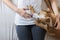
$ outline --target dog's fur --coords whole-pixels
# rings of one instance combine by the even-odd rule
[[[45,15],[45,19],[43,18],[42,19],[39,19],[36,21],[36,25],[38,25],[39,27],[46,29],[47,33],[45,37],[45,40],[60,40],[60,30],[56,30],[56,29],[54,29],[53,25],[55,23],[55,15],[53,13],[52,15],[54,19],[53,20],[52,19],[50,20],[50,17],[49,14],[50,12],[47,11],[44,11],[44,10],[40,12],[40,14],[39,15],[42,15],[42,14]],[[54,22],[51,22],[54,21]],[[47,18],[47,17],[49,17]],[[53,24],[52,23],[53,23]],[[47,24],[48,24],[48,25]],[[46,26],[47,25],[47,26]]]
[[[51,37],[56,37],[53,39],[57,38],[55,39],[58,40],[58,39],[60,36],[60,30],[56,30],[55,31],[54,26],[56,19],[55,14],[50,12],[49,8],[46,10],[44,10],[40,11],[38,15],[45,15],[45,18],[39,18],[35,21],[36,25],[37,25],[42,28],[46,30],[48,35]],[[33,14],[35,13],[35,12],[32,6],[29,6],[30,9]],[[60,39],[59,38],[59,40],[60,40]]]

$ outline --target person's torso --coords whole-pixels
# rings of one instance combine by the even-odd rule
[[[37,13],[41,11],[41,4],[42,0],[18,0],[18,8],[27,8],[27,6],[32,5],[30,6],[34,6],[33,7],[36,12]],[[29,25],[34,24],[34,18],[30,18],[26,19],[21,16],[20,15],[16,13],[15,22],[16,25]]]

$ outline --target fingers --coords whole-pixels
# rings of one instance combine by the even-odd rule
[[[27,19],[27,18],[31,18],[32,16],[32,15],[27,13],[26,10],[30,10],[26,8],[22,8],[24,9],[19,9],[18,12],[19,15]]]
[[[58,22],[56,28],[54,29],[59,30],[60,30],[60,22]]]
[[[54,24],[56,30],[60,30],[60,22],[58,17],[56,20],[55,26]]]
[[[30,14],[25,13],[23,16],[24,18],[29,19],[27,18],[32,18]]]
[[[56,16],[56,21],[54,25],[54,27],[57,27],[57,23],[58,25],[60,21],[59,19],[59,16]]]

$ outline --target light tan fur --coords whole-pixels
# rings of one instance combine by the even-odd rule
[[[55,17],[54,13],[51,13],[48,7],[47,10],[44,10],[40,11],[38,15],[45,15],[45,18],[40,18],[35,21],[36,25],[37,25],[42,28],[46,30],[48,32],[46,33],[50,35],[48,36],[52,36],[56,38],[57,39],[55,40],[59,40],[57,38],[60,37],[60,30],[55,30],[53,26],[54,26],[56,20]],[[32,6],[30,5],[29,7],[32,13],[34,14],[35,12]],[[59,8],[59,10],[60,10],[60,9]]]

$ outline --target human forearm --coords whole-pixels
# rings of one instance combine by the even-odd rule
[[[18,8],[10,1],[12,0],[3,0],[3,1],[7,6],[13,10],[13,11],[18,12]]]
[[[56,16],[57,14],[58,16],[59,10],[58,12],[58,7],[56,1],[57,0],[49,0],[51,1],[51,5],[53,10]]]
[[[10,1],[12,0],[3,0],[4,3],[10,8],[14,11],[18,13],[20,15],[24,13],[24,10],[20,8],[19,10],[17,7]]]
[[[18,8],[10,1],[12,0],[3,0],[4,3],[10,8],[14,11],[16,12],[21,16],[25,18],[31,18],[31,16],[25,12],[24,8]],[[22,6],[22,5],[21,4],[21,6]],[[26,14],[25,15],[25,13],[26,13]]]

